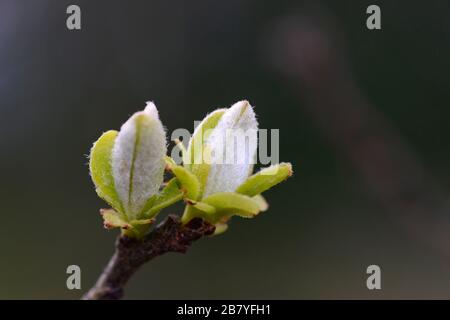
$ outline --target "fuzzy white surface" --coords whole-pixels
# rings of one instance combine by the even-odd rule
[[[206,141],[206,145],[212,150],[211,159],[211,165],[203,197],[219,192],[230,192],[235,191],[238,186],[246,180],[251,173],[255,159],[257,146],[257,132],[258,126],[255,114],[250,104],[246,101],[239,101],[229,108],[221,118],[219,122]],[[239,140],[234,140],[236,136]]]
[[[164,163],[164,156],[166,153],[166,138],[165,133],[157,112],[156,106],[149,101],[146,108],[142,111],[136,113],[126,122],[122,126],[116,140],[112,153],[112,167],[114,180],[117,193],[124,206],[125,210],[132,215],[135,215],[141,211],[146,202],[150,197],[158,192],[160,186],[163,181]],[[140,126],[138,129],[138,122],[140,119]]]

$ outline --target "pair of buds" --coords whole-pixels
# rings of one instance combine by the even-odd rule
[[[120,227],[127,236],[139,238],[147,233],[159,212],[163,209],[181,200],[187,204],[182,217],[182,223],[186,223],[195,217],[199,217],[216,226],[216,234],[223,232],[227,229],[227,221],[234,215],[250,218],[268,209],[268,204],[260,194],[292,175],[292,166],[288,163],[281,163],[264,169],[252,175],[257,146],[256,133],[258,126],[253,109],[247,101],[240,101],[229,108],[216,110],[206,116],[196,129],[186,149],[181,142],[177,142],[182,153],[183,165],[176,164],[174,160],[167,156],[166,135],[155,105],[149,102],[145,109],[132,115],[122,126],[119,132],[113,130],[105,132],[93,145],[90,155],[90,172],[98,195],[111,205],[112,209],[102,211],[105,226],[109,228]],[[248,139],[246,143],[234,145],[234,140],[228,139],[230,132],[237,131],[254,134],[255,139]],[[231,149],[240,159],[234,162],[223,161]],[[163,183],[165,169],[174,176],[168,182]]]

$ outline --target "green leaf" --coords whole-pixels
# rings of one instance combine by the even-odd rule
[[[228,220],[231,216],[235,215],[247,218],[251,218],[257,215],[261,210],[261,205],[260,201],[244,195],[232,192],[215,193],[201,201],[187,201],[188,204],[182,217],[182,224],[186,223],[195,217],[200,217],[212,224],[214,224]]]
[[[196,174],[197,170],[197,166],[203,163],[204,142],[205,142],[212,131],[217,125],[220,119],[223,115],[227,109],[217,109],[205,117],[205,118],[198,126],[195,130],[193,135],[190,140],[189,145],[187,151],[186,163],[184,163],[184,166],[195,174]]]
[[[257,215],[260,211],[260,206],[258,202],[251,198],[247,196],[240,194],[232,192],[223,192],[214,194],[204,199],[201,201],[216,208],[216,212],[210,221],[212,223],[217,223],[222,219],[233,215],[237,215],[242,217],[251,218]]]
[[[204,191],[207,181],[211,166],[211,165],[205,162],[206,163],[197,164],[194,166],[192,166],[192,172],[198,180],[200,184],[200,188],[198,197],[199,199],[202,195]],[[205,148],[206,150],[210,150],[206,147]]]
[[[190,201],[192,200],[187,199],[189,205],[205,213],[210,216],[211,215],[213,215],[216,211],[215,207],[203,202]]]
[[[178,180],[185,195],[185,197],[193,200],[197,200],[200,194],[200,183],[196,176],[184,167],[176,165],[173,165],[168,168],[175,176]]]
[[[123,212],[122,204],[115,189],[114,180],[112,172],[111,155],[112,151],[118,132],[113,130],[111,130],[102,134],[102,135],[94,144],[91,150],[89,166],[90,166],[90,173],[93,181],[96,187],[97,194],[106,201],[114,208],[119,211]]]
[[[252,197],[261,193],[267,190],[285,180],[293,174],[292,167],[291,163],[279,163],[281,164],[274,165],[264,169],[255,174],[250,177],[242,184],[236,189],[236,192],[242,194]]]
[[[212,206],[203,202],[197,202],[187,199],[186,198],[187,205],[181,219],[182,225],[187,223],[194,218],[198,217],[203,219],[208,222],[213,223],[217,222],[215,217],[216,209]]]
[[[183,198],[183,194],[181,190],[180,190],[178,186],[178,182],[177,178],[172,178],[167,184],[160,193],[152,197],[147,203],[141,215],[143,217],[147,218],[152,218],[156,216],[161,210],[179,201]]]

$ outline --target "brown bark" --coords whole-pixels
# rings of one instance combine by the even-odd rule
[[[116,250],[109,262],[92,289],[83,296],[83,300],[114,300],[122,298],[124,291],[124,287],[130,278],[143,264],[156,257],[168,252],[174,252],[185,253],[193,242],[205,236],[210,235],[214,232],[215,227],[199,218],[195,218],[185,225],[182,225],[178,216],[170,215],[167,219],[158,226],[143,239],[140,240],[124,236],[119,236],[116,242]]]

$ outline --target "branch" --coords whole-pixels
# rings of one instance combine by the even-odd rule
[[[195,218],[185,225],[182,225],[178,216],[174,215],[170,215],[167,219],[158,226],[142,240],[135,239],[124,236],[119,236],[116,242],[116,251],[112,257],[93,288],[83,296],[83,300],[116,300],[122,298],[124,291],[124,287],[133,274],[144,264],[154,258],[168,252],[174,252],[185,253],[193,242],[205,236],[210,235],[214,232],[215,227],[199,218]]]

